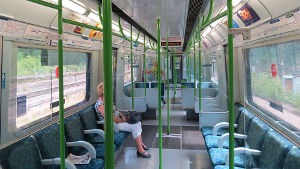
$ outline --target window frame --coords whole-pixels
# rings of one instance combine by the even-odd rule
[[[299,146],[300,144],[300,131],[290,124],[289,124],[272,114],[274,113],[268,111],[262,107],[261,107],[253,102],[253,99],[251,83],[250,56],[249,55],[250,49],[255,48],[268,46],[277,45],[284,43],[290,43],[288,42],[299,41],[300,43],[300,35],[297,35],[297,36],[290,37],[292,36],[287,36],[280,39],[268,39],[269,41],[268,42],[264,41],[251,45],[242,48],[242,53],[244,61],[243,60],[245,67],[244,66],[245,75],[244,73],[245,79],[245,85],[244,83],[245,91],[245,107],[249,109],[256,115],[266,122],[276,130]]]
[[[59,111],[58,111],[51,114],[29,123],[20,127],[16,127],[16,122],[17,118],[12,118],[10,119],[11,126],[7,126],[12,130],[15,135],[19,137],[23,137],[25,133],[26,134],[38,130],[42,127],[50,125],[54,122],[58,121],[59,113]],[[91,98],[91,73],[92,69],[91,65],[92,55],[93,52],[88,50],[75,48],[63,47],[64,52],[65,51],[74,52],[78,52],[87,53],[88,60],[87,61],[87,69],[89,69],[89,71],[87,71],[86,94],[84,101],[75,104],[69,107],[65,108],[64,107],[64,111],[65,117],[74,113],[78,110],[86,107],[90,104]],[[18,48],[45,49],[50,50],[57,50],[57,46],[45,46],[37,44],[30,44],[18,42],[12,42],[12,52],[13,60],[17,61],[17,58]],[[13,62],[12,75],[16,77],[17,77],[17,62]],[[14,94],[12,95],[16,96],[17,83],[13,83],[15,84],[7,84],[11,87],[15,88],[13,92]],[[12,110],[8,109],[8,114],[12,114],[13,116],[17,117],[16,112],[17,111]],[[12,80],[15,81],[16,79]]]

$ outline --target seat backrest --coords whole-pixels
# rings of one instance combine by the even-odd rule
[[[65,133],[66,141],[68,142],[81,141],[85,141],[87,140],[84,133],[84,129],[79,115],[76,113],[71,116],[65,119]],[[82,155],[82,152],[86,151],[81,147],[72,147],[69,149],[72,154],[77,155]]]
[[[60,157],[60,130],[59,125],[60,124],[56,123],[34,134],[34,136],[36,140],[40,150],[42,158],[45,159],[51,159],[55,158]],[[66,156],[65,156],[66,158],[68,153],[66,148],[65,152]]]
[[[300,148],[294,147],[296,148],[291,149],[289,152],[285,161],[283,169],[299,169],[300,167]]]
[[[98,127],[97,122],[97,118],[93,109],[90,105],[89,107],[85,109],[80,111],[79,113],[78,111],[78,115],[80,116],[82,123],[84,129],[86,130],[93,129],[97,129]],[[90,143],[93,140],[96,135],[97,134],[89,134],[87,135],[87,139]]]
[[[251,112],[246,109],[243,109],[241,112],[237,122],[238,127],[237,125],[236,133],[241,134],[246,134],[249,129],[250,124],[253,118],[254,119],[255,117]],[[244,141],[241,139],[236,140],[238,141],[239,145],[243,145]]]
[[[5,148],[0,151],[0,161],[4,169],[43,169],[42,161],[37,143],[33,137],[28,137],[24,139]]]
[[[236,124],[238,120],[242,111],[244,108],[240,103],[235,103],[234,106],[234,121]]]
[[[247,133],[247,137],[246,142],[247,142],[246,146],[252,149],[261,150],[263,143],[265,137],[268,131],[272,128],[257,117],[255,117],[251,122],[249,129]]]
[[[276,131],[274,130],[269,130],[269,131],[266,135],[261,152],[261,155],[259,159],[259,167],[265,169],[282,169],[287,155],[289,150],[295,145],[287,139]]]

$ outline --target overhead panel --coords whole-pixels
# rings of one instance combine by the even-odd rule
[[[191,35],[193,29],[196,22],[201,9],[203,4],[203,0],[190,0],[188,11],[187,19],[186,22],[184,38],[183,49],[184,51],[186,47]]]
[[[291,11],[300,7],[300,0],[289,0],[288,2],[283,0],[260,0],[268,10],[271,14],[272,18],[275,18],[285,14]]]

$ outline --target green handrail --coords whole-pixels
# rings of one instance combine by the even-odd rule
[[[144,56],[143,62],[144,62],[143,66],[144,68],[143,67],[144,71],[144,81],[145,95],[146,97],[146,76],[147,72],[146,67],[146,46],[145,37],[145,33],[144,35],[144,40],[143,38],[144,42],[144,52],[143,56]]]
[[[133,76],[133,51],[132,36],[132,24],[130,27],[130,46],[131,54],[130,52],[131,56],[130,54],[131,64],[131,93],[132,105],[132,109],[134,109],[134,91]]]
[[[112,5],[111,0],[103,0],[103,31],[104,29],[103,36],[103,64],[104,70],[103,68],[104,76],[104,86],[105,90],[104,94],[105,106],[105,168],[108,169],[113,169],[114,167],[114,142],[113,119],[113,98],[112,69],[112,15],[111,17],[112,11]]]
[[[202,109],[201,110],[202,105],[201,104],[202,92],[202,88],[201,84],[202,80],[201,77],[202,71],[202,67],[201,52],[201,34],[199,34],[199,38],[197,39],[199,39],[198,43],[199,49],[199,69],[198,67],[199,71],[199,76],[198,74],[199,78],[199,90],[198,88],[199,92],[199,113],[200,113]]]
[[[98,5],[98,13],[101,25],[103,26],[103,19],[101,9],[101,4],[99,0]]]
[[[169,97],[169,54],[168,39],[168,32],[166,35],[166,46],[167,50],[166,48],[167,56],[167,106],[168,122],[168,128],[167,133],[169,136],[170,132],[170,112]]]
[[[160,56],[160,19],[157,19],[157,45],[158,63],[158,71],[159,69],[158,78],[158,98],[159,120],[159,169],[162,169],[162,122],[161,105],[161,74],[160,69],[161,71]]]
[[[128,39],[124,33],[123,34],[123,29],[121,25],[120,17],[118,17],[118,22],[119,30],[124,39],[130,41],[131,43],[132,39]]]
[[[63,41],[64,40],[60,39],[58,41],[58,57],[59,77],[59,110],[60,130],[60,160],[61,164],[60,168],[63,169],[65,169],[65,142],[64,123],[64,98],[63,75]],[[62,21],[62,0],[58,0],[58,35],[61,36],[62,36],[63,32]]]
[[[42,0],[26,0],[37,4],[38,4],[48,7],[55,9],[60,10],[59,2],[58,5],[53,4]]]
[[[174,47],[173,50],[173,77],[174,91],[174,101],[176,97],[177,82],[177,77],[176,62],[176,52]]]
[[[211,0],[209,13],[205,21],[206,24],[210,19],[213,11],[214,1],[215,0]]]
[[[193,64],[194,68],[193,66],[194,72],[194,96],[196,96],[196,46],[195,33],[193,38],[194,42],[194,66]]]
[[[234,87],[233,60],[233,36],[232,34],[228,34],[228,46],[229,66],[229,105],[228,103],[229,109],[229,163],[230,161],[229,165],[230,169],[234,169]],[[232,4],[232,0],[227,0],[228,18],[228,29],[234,28],[233,27],[233,23]]]

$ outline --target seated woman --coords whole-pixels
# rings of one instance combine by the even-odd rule
[[[120,113],[118,111],[114,111],[113,119],[117,124],[120,131],[122,131],[131,132],[137,148],[137,155],[138,157],[149,158],[152,156],[144,150],[149,150],[149,148],[143,144],[142,139],[141,132],[142,134],[142,129],[141,122],[136,123],[134,124],[130,124],[128,123],[126,118]],[[99,120],[104,120],[105,115],[104,110],[104,83],[100,83],[97,87],[98,99],[95,105],[95,108],[99,118]]]

